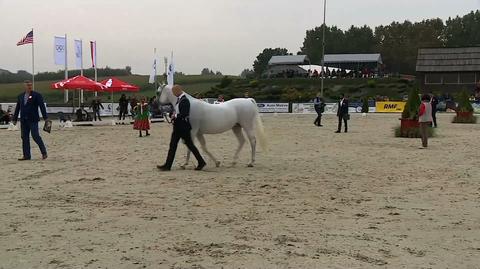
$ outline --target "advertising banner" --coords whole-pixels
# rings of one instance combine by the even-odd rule
[[[388,101],[382,102],[378,101],[380,102],[376,102],[376,112],[385,113],[399,113],[403,112],[404,108],[405,108],[406,102],[398,102]]]
[[[314,108],[314,104],[312,103],[296,103],[292,104],[292,113],[309,114],[316,113]]]
[[[289,111],[289,103],[257,103],[257,106],[260,113],[288,113]]]
[[[112,114],[112,110],[113,108],[113,114],[114,116],[118,116],[119,114],[119,104],[117,103],[113,103],[113,107],[112,107],[112,103],[102,103],[103,109],[100,110],[100,115],[103,116],[111,116]]]

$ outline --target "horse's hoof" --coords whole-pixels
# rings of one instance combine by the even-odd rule
[[[216,167],[220,167],[220,161],[218,161],[215,163]]]
[[[255,166],[251,163],[246,166],[248,167],[253,167]]]

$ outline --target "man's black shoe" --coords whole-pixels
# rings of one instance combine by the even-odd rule
[[[204,162],[202,163],[201,163],[194,169],[198,171],[203,169],[206,165],[206,163]]]
[[[340,131],[336,131],[335,133],[342,133]]]
[[[30,158],[21,157],[23,158],[19,158],[18,161],[23,161],[30,160]]]
[[[162,166],[158,165],[157,164],[157,168],[161,171],[170,171],[171,169],[171,168],[165,165],[160,165]]]

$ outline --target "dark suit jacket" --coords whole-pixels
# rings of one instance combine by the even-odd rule
[[[46,120],[48,117],[46,109],[42,95],[38,92],[32,91],[30,95],[26,104],[24,102],[24,97],[25,93],[20,94],[17,98],[17,102],[14,115],[13,120],[17,120],[20,112],[21,120],[26,121],[37,122],[40,120],[39,111],[38,113],[40,107],[43,118]]]
[[[187,97],[187,96],[183,95],[179,101],[178,106],[179,110],[175,120],[174,123],[174,128],[179,131],[189,131],[191,130],[191,126],[189,121],[190,107],[190,102]]]
[[[349,106],[347,98],[346,100],[345,98],[341,106],[340,107],[340,102],[339,100],[338,105],[337,116],[343,116],[348,114],[348,108]]]

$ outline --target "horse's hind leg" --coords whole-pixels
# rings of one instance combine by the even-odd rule
[[[243,134],[242,129],[240,125],[238,125],[233,127],[233,132],[237,138],[239,145],[235,153],[233,160],[233,165],[236,165],[237,163],[239,154],[245,143],[245,138]]]
[[[206,146],[206,141],[203,135],[204,134],[199,134],[198,133],[197,138],[200,143],[202,149],[209,157],[209,158],[213,160],[217,168],[218,167],[220,166],[220,161],[217,161],[213,155],[209,152]]]
[[[256,144],[256,142],[255,129],[251,128],[247,129],[244,128],[248,138],[250,142],[251,148],[251,161],[248,165],[248,167],[253,167],[253,166],[255,162]]]
[[[181,169],[185,169],[189,162],[190,157],[191,153],[191,151],[187,149],[187,153],[185,161],[185,163],[179,167],[183,168]]]

